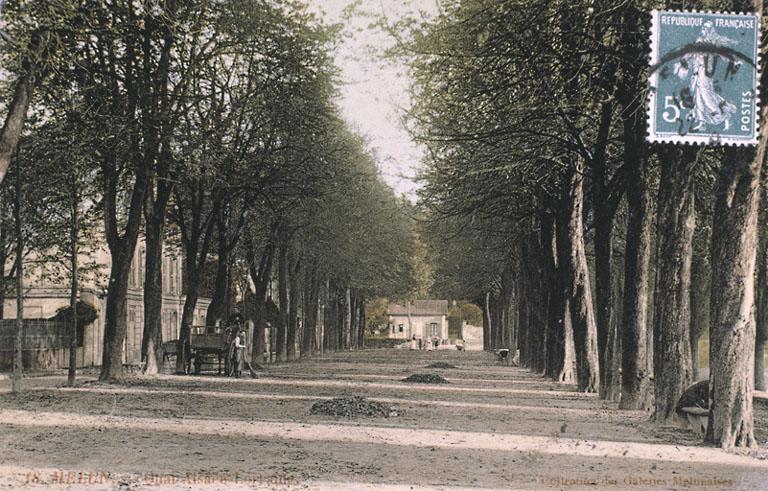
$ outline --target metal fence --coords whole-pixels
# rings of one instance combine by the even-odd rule
[[[24,319],[23,324],[23,337],[22,342],[23,350],[36,350],[68,348],[70,344],[70,338],[71,324],[64,322],[41,319]],[[13,351],[15,346],[16,334],[17,328],[15,319],[4,319],[0,321],[0,351]]]

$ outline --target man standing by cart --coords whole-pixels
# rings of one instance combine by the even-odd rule
[[[245,331],[241,329],[235,337],[233,345],[234,344],[232,364],[234,371],[234,375],[236,378],[240,378],[244,367],[244,355],[245,345],[244,343]]]

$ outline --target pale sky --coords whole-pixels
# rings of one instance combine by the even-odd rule
[[[412,142],[401,121],[404,109],[410,106],[408,91],[409,83],[405,66],[382,58],[377,51],[393,43],[388,35],[369,26],[374,20],[365,13],[382,14],[393,20],[412,13],[424,12],[437,13],[436,0],[306,0],[312,9],[322,13],[327,23],[344,23],[344,39],[336,54],[336,62],[341,70],[342,85],[339,89],[341,94],[338,104],[345,118],[356,132],[366,137],[375,156],[384,180],[399,194],[406,194],[414,201],[417,185],[412,179],[416,174],[422,155],[422,148]],[[354,13],[350,16],[344,15],[344,9],[355,3]]]

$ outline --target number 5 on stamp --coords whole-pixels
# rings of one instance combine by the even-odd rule
[[[758,125],[757,113],[759,60],[758,56],[759,36],[759,18],[753,14],[730,14],[652,10],[649,122],[648,140],[652,142],[666,142],[671,143],[753,145],[757,143]]]

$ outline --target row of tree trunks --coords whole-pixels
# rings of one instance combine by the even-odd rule
[[[528,311],[522,298],[518,299],[516,288],[516,280],[513,267],[508,266],[502,272],[498,280],[498,292],[487,292],[483,306],[483,329],[484,335],[483,339],[484,349],[488,351],[493,351],[501,349],[510,349],[513,353],[516,349],[521,348],[521,357],[525,358],[529,353],[527,348],[519,345],[518,340],[528,340],[527,329],[530,322],[527,318]]]

